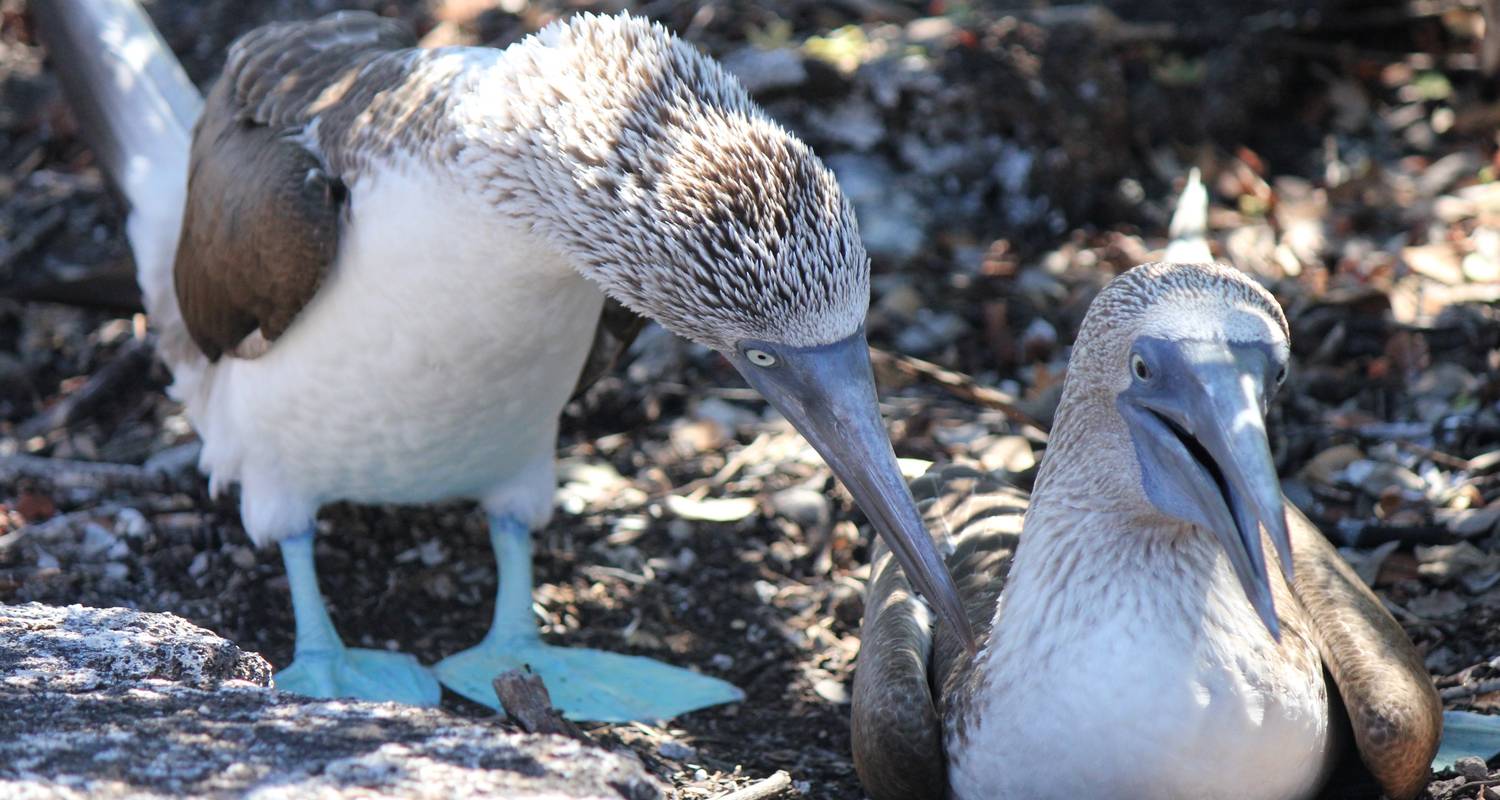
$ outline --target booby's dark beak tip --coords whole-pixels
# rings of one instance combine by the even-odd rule
[[[846,487],[894,554],[912,585],[934,609],[943,623],[957,631],[971,653],[977,650],[973,630],[944,558],[925,526],[897,462],[878,406],[866,339],[862,330],[835,343],[811,347],[791,347],[770,343],[746,343],[726,356],[751,384],[807,439]]]
[[[1284,501],[1264,426],[1265,376],[1272,358],[1268,346],[1256,343],[1182,341],[1142,338],[1135,344],[1151,378],[1141,380],[1120,395],[1117,406],[1129,424],[1148,498],[1162,512],[1211,531],[1222,545],[1247,598],[1272,637],[1279,641],[1279,627],[1261,534],[1262,528],[1275,547],[1286,580],[1292,580],[1291,548]]]

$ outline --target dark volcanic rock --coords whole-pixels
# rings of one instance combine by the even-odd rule
[[[463,719],[439,710],[351,701],[322,701],[269,690],[270,668],[263,659],[174,616],[119,609],[59,608],[31,604],[0,607],[0,797],[128,796],[133,798],[253,795],[258,798],[395,796],[416,798],[529,797],[640,799],[660,797],[658,787],[634,758],[562,737],[521,734],[488,722]]]

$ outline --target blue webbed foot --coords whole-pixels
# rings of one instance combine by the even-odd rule
[[[725,681],[642,657],[584,648],[568,648],[549,645],[534,637],[519,637],[510,641],[493,644],[486,642],[445,659],[432,668],[440,681],[452,690],[476,702],[498,709],[498,701],[491,682],[503,672],[526,666],[542,678],[554,705],[569,719],[608,722],[661,720],[710,706],[744,700],[743,691]]]
[[[666,719],[704,707],[743,700],[744,693],[727,682],[645,658],[591,649],[555,647],[541,642],[532,613],[531,535],[527,527],[513,518],[500,516],[491,518],[490,535],[499,568],[499,582],[493,626],[480,645],[446,658],[433,668],[440,682],[477,703],[499,708],[492,681],[506,671],[526,666],[541,677],[555,706],[571,719],[607,722]]]
[[[350,697],[375,701],[393,701],[417,705],[438,705],[442,690],[432,673],[412,656],[402,653],[345,647],[335,630],[318,587],[314,558],[313,534],[309,532],[282,541],[280,545],[289,580],[296,623],[296,643],[293,663],[275,675],[276,688],[309,696],[327,698]]]
[[[436,706],[441,696],[440,685],[429,669],[418,662],[416,658],[405,653],[366,649],[341,647],[336,649],[315,651],[298,654],[292,664],[275,674],[275,688],[320,698],[337,698],[350,697],[374,701],[392,701],[421,706]]]

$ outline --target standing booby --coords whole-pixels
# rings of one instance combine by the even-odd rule
[[[1441,704],[1418,654],[1394,619],[1305,517],[1283,500],[1264,429],[1264,413],[1288,366],[1288,327],[1271,294],[1239,272],[1220,266],[1156,263],[1131,270],[1104,287],[1082,322],[1046,453],[1030,498],[974,471],[951,467],[917,482],[931,527],[955,546],[947,561],[980,639],[976,655],[931,619],[888,556],[877,552],[856,669],[852,714],[855,762],[863,784],[876,800],[903,798],[1299,798],[1313,796],[1346,746],[1349,732],[1364,763],[1390,798],[1411,798],[1425,786],[1441,732]]]
[[[473,497],[486,511],[500,574],[493,627],[479,644],[436,665],[438,680],[471,699],[494,706],[493,677],[524,664],[541,674],[558,706],[572,717],[604,721],[663,718],[743,696],[727,683],[643,658],[543,644],[531,612],[531,533],[551,517],[558,416],[587,362],[606,296],[723,355],[817,448],[952,625],[967,625],[941,558],[924,531],[881,423],[863,330],[870,272],[850,208],[831,174],[806,146],[767,117],[716,63],[654,24],[627,16],[576,16],[509,47],[419,49],[403,25],[362,12],[261,27],[238,39],[204,104],[142,12],[129,0],[54,0],[36,4],[54,60],[131,206],[128,227],[143,293],[179,398],[203,440],[201,463],[215,489],[239,483],[243,524],[256,544],[281,543],[297,624],[294,662],[276,676],[278,686],[305,693],[436,703],[440,689],[427,669],[406,654],[346,648],[333,628],[317,585],[311,532],[318,507],[333,501],[409,503]]]

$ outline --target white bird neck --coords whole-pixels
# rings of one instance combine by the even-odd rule
[[[1174,629],[1189,639],[1202,625],[1208,595],[1219,593],[1236,600],[1238,589],[1216,542],[1206,532],[1159,516],[1128,511],[1085,511],[1049,504],[1044,498],[1030,507],[1010,577],[999,604],[988,655],[997,668],[1013,657],[1026,658],[1015,650],[1107,628],[1150,626],[1155,630]],[[1247,602],[1245,614],[1254,619]]]

